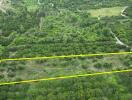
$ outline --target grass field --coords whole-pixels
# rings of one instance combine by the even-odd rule
[[[122,13],[120,12],[126,7],[110,7],[112,8],[107,8],[95,9],[87,11],[91,14],[92,17],[99,17],[112,16],[118,16]]]

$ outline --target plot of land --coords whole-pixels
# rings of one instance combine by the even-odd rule
[[[52,59],[32,61],[13,61],[5,62],[1,63],[1,67],[0,70],[2,70],[1,74],[0,75],[4,77],[2,78],[1,78],[0,82],[18,81],[19,79],[24,80],[36,79],[43,78],[48,78],[52,77],[65,76],[83,74],[89,74],[89,73],[109,71],[116,70],[131,69],[127,66],[126,65],[124,59],[126,59],[127,56],[130,56],[128,55],[124,55],[116,56],[118,55],[113,56],[109,55],[110,56],[95,57],[90,58],[90,57],[75,58],[63,59]],[[7,67],[6,68],[4,67],[5,63]]]
[[[124,8],[126,7],[113,7],[109,8],[104,8],[91,10],[87,11],[91,14],[92,17],[99,17],[112,16],[117,16],[121,15],[122,10],[126,9]]]

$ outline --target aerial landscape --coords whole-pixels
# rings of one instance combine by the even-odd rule
[[[132,99],[132,0],[0,0],[0,100],[130,100]],[[101,75],[84,77],[60,79],[51,80],[45,81],[24,83],[20,84],[10,83],[11,82],[16,82],[28,80],[33,80],[45,78],[50,78],[68,76],[88,74],[105,72],[118,71],[122,70],[131,70],[131,72],[107,74]],[[110,55],[113,53],[121,53],[117,55]],[[90,54],[95,56],[82,56],[85,55],[90,55]],[[104,55],[103,53],[109,53]],[[101,54],[103,55],[96,55]]]

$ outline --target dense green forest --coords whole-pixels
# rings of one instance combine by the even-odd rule
[[[132,0],[0,0],[0,59],[11,58],[32,57],[45,56],[83,54],[99,53],[108,52],[126,52],[132,51]],[[132,96],[132,73],[124,73],[120,74],[105,75],[90,77],[61,80],[39,82],[37,83],[0,86],[0,100],[131,100]],[[14,61],[0,62],[0,83],[5,82],[16,81],[41,78],[54,77],[66,75],[82,74],[99,72],[117,70],[132,69],[132,55],[117,55],[113,56],[84,57],[82,57],[59,59],[54,59],[30,61]]]

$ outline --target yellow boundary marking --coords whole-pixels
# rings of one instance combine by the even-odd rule
[[[105,53],[91,54],[85,54],[73,55],[69,55],[55,56],[51,56],[47,57],[49,56],[39,57],[25,58],[16,58],[2,59],[0,60],[0,64],[1,62],[10,61],[16,61],[29,60],[37,60],[46,59],[50,59],[63,58],[68,58],[81,57],[87,57],[100,56],[114,55],[121,55],[128,54],[132,54],[132,52],[119,52],[117,53]]]
[[[29,83],[37,82],[46,81],[54,80],[65,79],[74,78],[85,77],[92,76],[105,75],[117,73],[121,73],[132,72],[132,69],[127,69],[129,70],[122,70],[118,71],[120,70],[106,72],[101,72],[89,74],[83,74],[77,75],[65,76],[57,77],[49,78],[45,78],[33,80],[26,80],[22,81],[10,82],[4,82],[2,83],[1,81],[0,86],[5,85],[12,85],[16,84]]]
[[[49,78],[45,78],[33,80],[15,81],[17,82],[0,82],[0,86],[3,85],[11,85],[15,84],[28,83],[36,82],[45,81],[54,80],[63,79],[74,78],[83,77],[92,76],[103,75],[108,74],[121,73],[128,72],[132,72],[132,69],[128,69],[130,70],[119,70],[107,72],[101,72],[89,74],[83,74],[77,75],[65,76],[57,77]],[[41,57],[26,58],[16,58],[2,59],[1,58],[0,63],[2,62],[9,61],[15,61],[30,60],[36,60],[45,59],[49,59],[64,58],[68,58],[81,57],[85,57],[100,56],[115,55],[121,55],[128,54],[132,54],[132,52],[120,52],[116,53],[106,53],[92,54],[87,54],[73,55],[56,56],[52,56],[46,57],[47,56]]]

